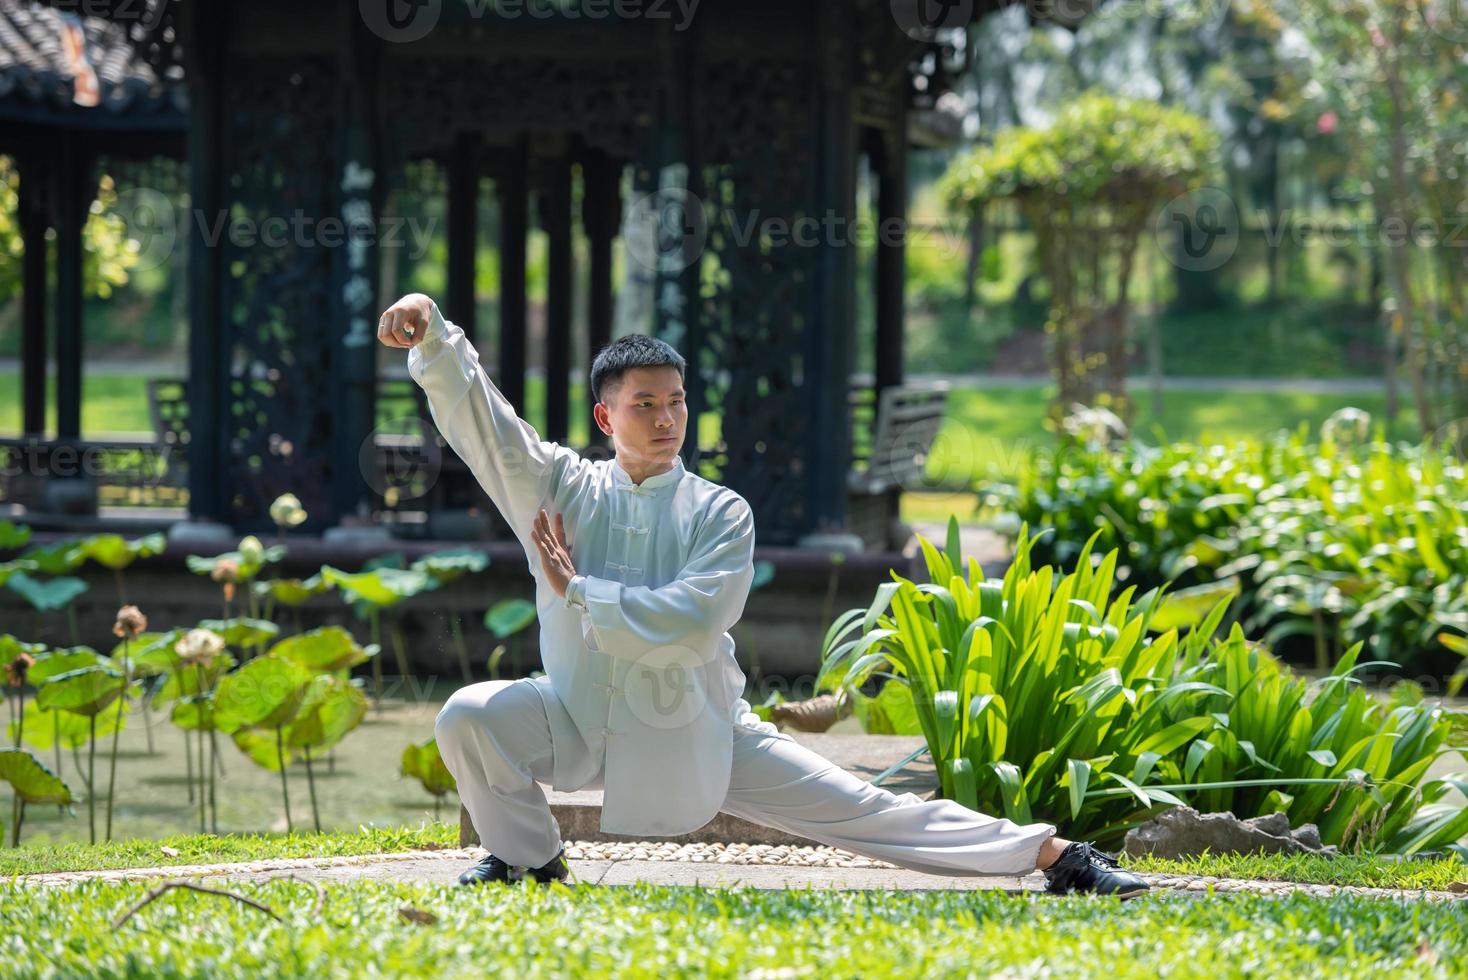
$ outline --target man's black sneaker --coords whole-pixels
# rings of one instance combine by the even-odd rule
[[[1145,894],[1150,886],[1138,876],[1121,868],[1116,858],[1097,849],[1089,842],[1076,841],[1068,845],[1057,860],[1042,871],[1047,881],[1046,891],[1055,894],[1082,892],[1112,895],[1125,899]]]
[[[564,857],[564,847],[552,860],[537,868],[525,868],[509,865],[493,854],[489,854],[461,874],[458,880],[461,885],[472,885],[492,881],[515,883],[524,879],[528,875],[540,884],[547,884],[553,881],[565,881],[570,871]]]

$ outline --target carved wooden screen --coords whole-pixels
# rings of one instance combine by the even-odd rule
[[[700,60],[696,68],[697,130],[693,137],[698,161],[691,188],[704,205],[708,241],[698,269],[697,296],[689,305],[689,358],[700,370],[698,405],[722,416],[721,437],[713,455],[700,461],[701,473],[743,494],[756,513],[762,543],[789,543],[806,525],[805,477],[808,415],[803,402],[802,349],[808,330],[820,328],[811,318],[819,249],[764,238],[762,231],[794,228],[798,219],[815,215],[816,114],[811,62],[745,57]]]
[[[225,199],[231,214],[219,246],[224,250],[223,283],[224,469],[228,511],[238,527],[267,526],[269,505],[280,493],[295,492],[308,512],[331,513],[332,405],[323,397],[333,366],[332,250],[316,239],[320,221],[334,214],[333,108],[337,82],[333,60],[256,56],[237,58],[223,78],[229,122],[224,129]]]

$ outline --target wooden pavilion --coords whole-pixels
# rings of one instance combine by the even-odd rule
[[[434,161],[445,177],[448,253],[444,313],[482,338],[492,324],[475,322],[479,197],[492,193],[497,210],[498,312],[495,382],[519,408],[526,404],[527,235],[533,224],[548,235],[545,439],[567,442],[573,367],[584,376],[591,352],[613,338],[616,238],[654,281],[648,329],[672,343],[688,358],[690,414],[722,417],[718,438],[685,445],[688,468],[735,488],[755,506],[762,545],[796,544],[820,532],[853,531],[873,548],[886,548],[900,490],[918,479],[937,415],[921,408],[878,425],[876,406],[903,388],[903,236],[878,236],[874,272],[873,378],[855,383],[857,251],[843,231],[856,221],[859,166],[874,175],[876,226],[905,218],[908,148],[946,130],[938,102],[965,58],[963,26],[1003,0],[939,4],[937,30],[912,30],[892,0],[703,0],[687,18],[671,3],[484,0],[96,0],[42,4],[0,1],[0,78],[61,71],[10,37],[27,18],[84,7],[89,63],[112,65],[99,73],[102,105],[83,108],[18,84],[0,92],[0,152],[16,157],[22,180],[27,324],[23,372],[27,451],[44,454],[81,443],[81,224],[87,209],[86,181],[99,157],[170,157],[186,164],[190,341],[186,407],[171,430],[185,455],[188,514],[243,530],[269,528],[268,504],[286,490],[300,496],[318,529],[406,503],[363,475],[386,464],[376,429],[385,397],[373,334],[381,300],[382,203],[420,161]],[[209,238],[217,215],[254,224],[303,216],[304,235]],[[45,336],[55,330],[58,431],[44,433]],[[57,232],[55,324],[46,323],[46,226]],[[590,346],[573,350],[574,302],[586,309]],[[642,244],[624,241],[631,207],[652,231]],[[436,501],[469,500],[447,467]],[[576,299],[575,242],[587,258],[586,295]],[[824,229],[803,241],[755,232],[804,227]],[[330,218],[347,234],[328,239]]]

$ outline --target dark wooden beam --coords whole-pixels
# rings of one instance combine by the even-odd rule
[[[502,156],[495,184],[499,211],[500,294],[499,299],[499,376],[493,380],[522,417],[525,413],[526,334],[527,330],[527,276],[528,193],[526,140],[522,137],[510,151]]]
[[[593,359],[597,353],[611,342],[614,301],[612,274],[613,244],[621,219],[620,183],[621,165],[603,153],[593,152],[587,156],[583,166],[584,183],[583,196],[583,224],[588,240],[588,310],[589,358]],[[606,446],[607,439],[597,426],[590,425],[590,445]]]
[[[477,342],[477,316],[475,288],[478,235],[478,208],[480,165],[478,135],[464,132],[455,139],[448,168],[448,271],[446,316],[464,330],[471,343]]]
[[[878,234],[876,265],[875,389],[879,392],[885,387],[901,384],[903,379],[905,312],[905,245],[907,229],[907,158],[905,134],[905,109],[899,100],[898,118],[892,129],[883,134],[881,157],[873,161],[879,168],[878,191]]]
[[[24,245],[22,280],[21,354],[22,366],[22,432],[28,436],[45,434],[47,362],[49,335],[47,289],[48,249],[45,235],[48,224],[46,209],[48,175],[55,172],[43,149],[36,147],[18,158],[19,182],[19,217]]]
[[[546,353],[545,351],[546,429],[543,438],[555,442],[567,442],[569,427],[569,380],[572,334],[572,302],[574,290],[572,205],[572,174],[569,157],[562,151],[545,161],[545,175],[543,221],[549,240],[548,259]]]
[[[91,179],[91,160],[76,133],[69,133],[60,141],[56,208],[57,220],[57,288],[56,303],[57,325],[57,434],[60,439],[80,439],[81,433],[83,334],[83,266],[85,259],[82,233],[94,191]]]

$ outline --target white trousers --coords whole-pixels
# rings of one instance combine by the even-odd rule
[[[1047,823],[1020,824],[974,811],[946,799],[924,800],[912,793],[894,794],[841,768],[790,738],[735,724],[730,787],[721,812],[908,869],[949,876],[1024,875],[1035,870],[1040,848],[1058,829]],[[552,783],[553,748],[543,700],[528,680],[475,682],[456,691],[439,712],[434,726],[438,747],[483,846],[508,864],[539,868],[558,853],[563,841],[541,785]],[[604,768],[585,789],[601,788]]]

